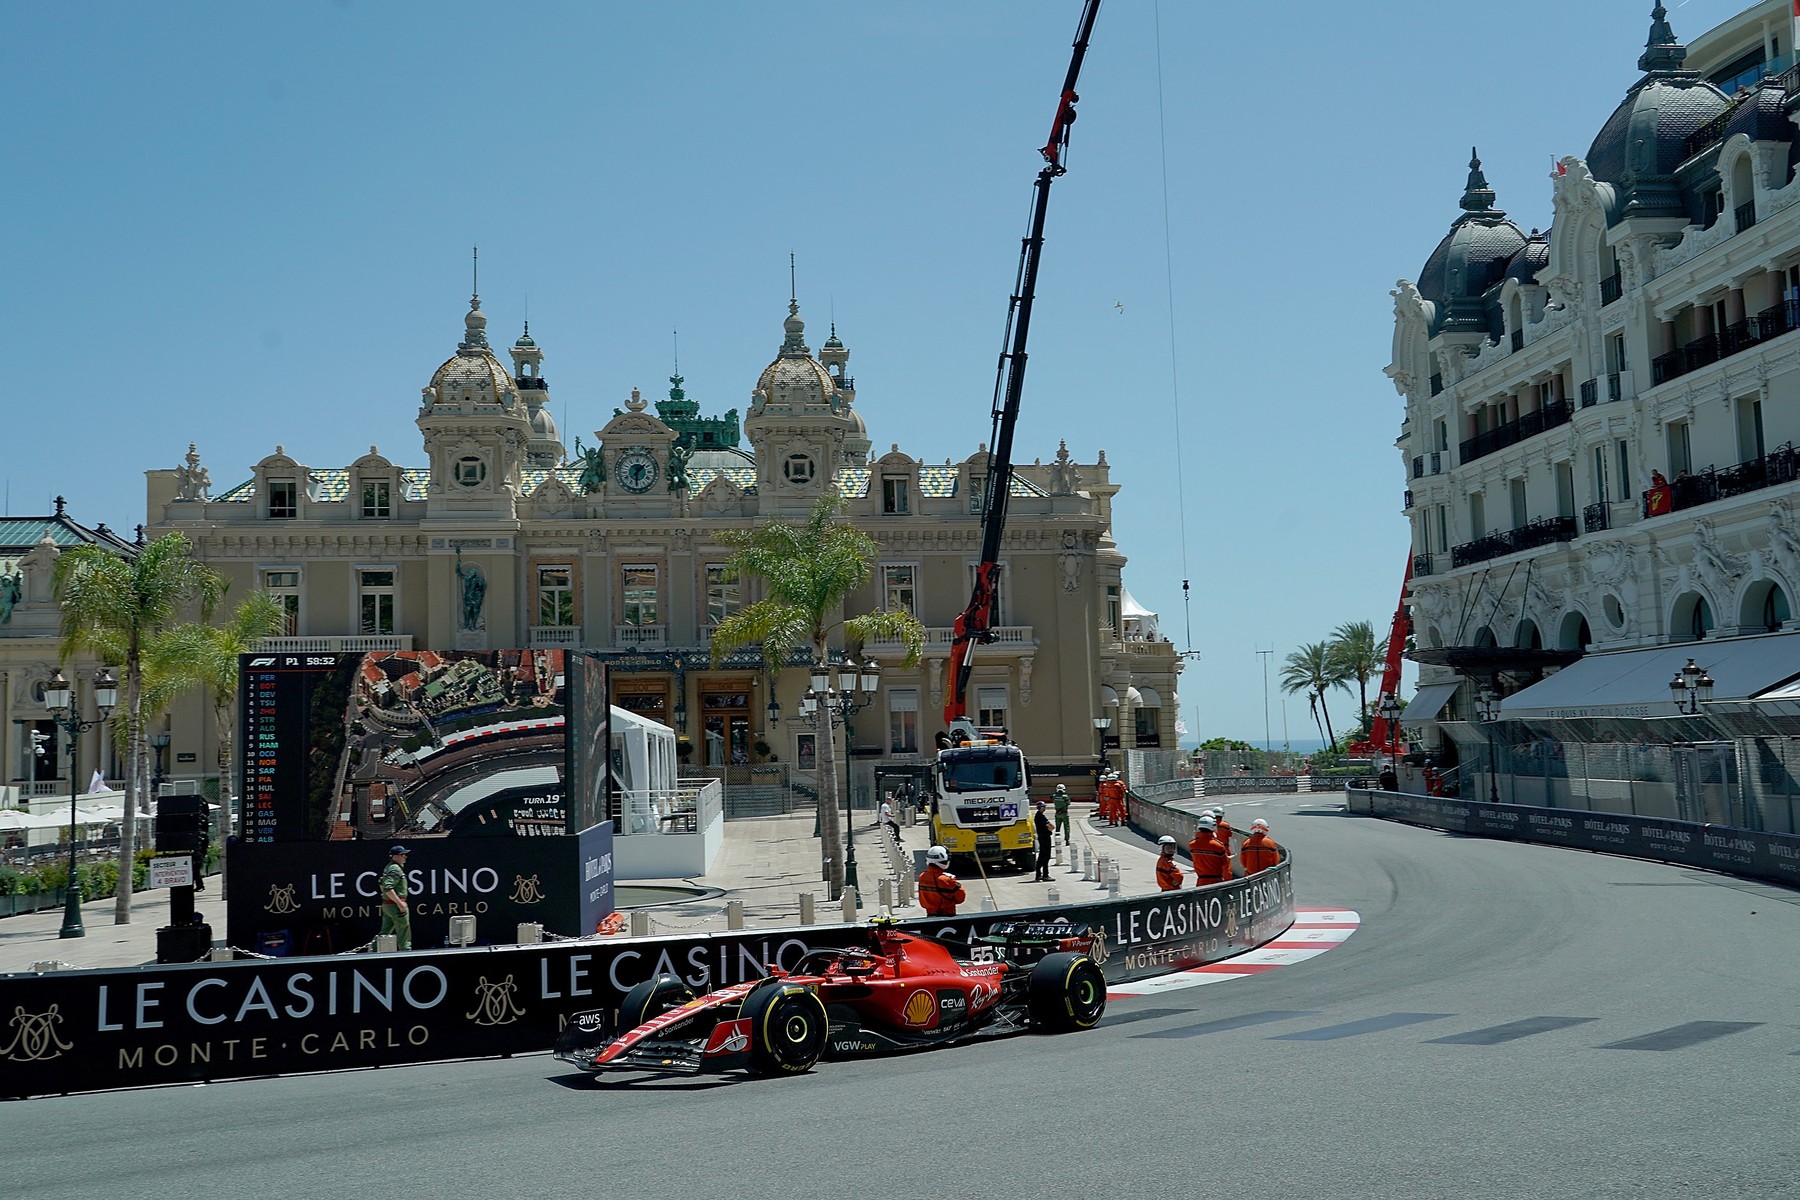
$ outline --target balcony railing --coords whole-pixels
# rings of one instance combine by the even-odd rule
[[[258,652],[310,654],[325,653],[359,653],[409,651],[413,649],[413,635],[372,635],[328,636],[295,636],[262,638],[255,645]]]
[[[1426,554],[1418,554],[1413,557],[1413,565],[1412,570],[1415,577],[1428,576],[1433,574],[1433,556],[1427,552]]]
[[[1424,474],[1424,460],[1423,456],[1415,456],[1412,461],[1412,478],[1421,478]]]
[[[1800,299],[1789,299],[1761,311],[1753,318],[1727,326],[1723,333],[1706,335],[1677,350],[1658,356],[1652,361],[1653,384],[1661,384],[1800,327]]]
[[[1581,408],[1594,407],[1598,402],[1598,379],[1591,379],[1581,383],[1579,389],[1579,403]]]
[[[1513,329],[1510,334],[1510,343],[1513,351],[1521,351],[1524,347],[1524,333],[1522,329]]]
[[[1428,461],[1427,465],[1429,474],[1435,475],[1441,473],[1442,469],[1442,452],[1435,451],[1429,453],[1427,457]]]
[[[572,647],[581,645],[582,626],[577,625],[569,626],[532,626],[529,631],[529,647],[534,649],[542,648]]]
[[[1624,381],[1629,375],[1625,372],[1612,372],[1607,377],[1607,393],[1609,402],[1616,402],[1624,399]]]
[[[637,648],[662,646],[667,643],[667,624],[640,625],[636,624],[621,624],[614,627],[614,645],[621,648]]]
[[[1572,540],[1577,536],[1577,524],[1574,516],[1540,518],[1507,532],[1497,532],[1471,542],[1452,547],[1452,566],[1459,567],[1550,544]]]
[[[1611,276],[1600,280],[1600,292],[1602,306],[1609,305],[1622,297],[1622,275],[1616,270]]]
[[[995,626],[990,630],[992,644],[1023,646],[1035,644],[1032,626]],[[954,637],[954,627],[925,627],[925,645],[933,647],[946,647],[952,644]],[[895,637],[874,637],[865,641],[865,648],[896,649],[904,645],[902,639]]]
[[[1700,473],[1679,476],[1672,482],[1642,492],[1642,511],[1646,518],[1694,507],[1784,483],[1800,478],[1800,455],[1791,441],[1764,455],[1724,468],[1709,467]]]
[[[1403,493],[1403,510],[1411,510],[1414,505],[1414,492],[1410,489],[1406,489]]]
[[[1756,223],[1756,215],[1754,201],[1750,201],[1736,207],[1734,214],[1736,230],[1741,233],[1753,227]]]
[[[1430,395],[1435,396],[1441,393],[1443,389],[1443,381],[1441,373],[1433,373],[1430,377]]]
[[[1603,531],[1609,528],[1609,506],[1606,502],[1602,501],[1585,506],[1583,513],[1583,531],[1589,533]]]
[[[1536,411],[1524,414],[1520,418],[1461,442],[1461,460],[1464,464],[1519,442],[1546,430],[1568,423],[1573,412],[1568,401],[1555,401]]]

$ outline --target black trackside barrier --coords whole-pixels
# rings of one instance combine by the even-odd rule
[[[1800,836],[1621,814],[1502,804],[1370,790],[1348,792],[1348,811],[1459,833],[1564,846],[1704,868],[1740,876],[1800,887]]]
[[[0,976],[0,1096],[26,1096],[546,1051],[573,1013],[617,1006],[627,988],[664,970],[678,974],[700,991],[761,976],[768,962],[790,968],[811,949],[866,943],[868,927],[836,925],[754,930],[654,939],[602,939],[534,945],[316,957]],[[902,928],[965,944],[1001,922],[1067,920],[1103,931],[1104,947],[1095,954],[1109,982],[1122,982],[1225,959],[1276,938],[1294,921],[1290,866],[1286,861],[1256,876],[1199,890],[899,923]]]

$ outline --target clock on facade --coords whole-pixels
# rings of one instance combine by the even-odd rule
[[[621,452],[616,462],[616,475],[622,487],[633,493],[647,492],[654,484],[658,476],[658,464],[652,452],[644,447],[631,447]]]

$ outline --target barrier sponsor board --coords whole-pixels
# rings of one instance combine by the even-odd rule
[[[413,841],[407,868],[414,945],[421,948],[445,944],[452,916],[475,916],[478,938],[512,937],[519,922],[537,922],[553,933],[574,937],[593,932],[599,920],[612,911],[612,823],[606,821],[579,835],[524,838],[457,838]],[[245,843],[232,848],[230,889],[227,901],[227,938],[232,945],[259,952],[337,953],[364,944],[375,936],[380,920],[377,879],[388,861],[385,841]]]
[[[866,927],[834,925],[632,940],[606,940],[379,955],[349,955],[0,977],[0,1038],[0,1095],[20,1096],[544,1051],[573,1012],[616,1006],[629,986],[667,970],[701,991],[761,976],[770,962],[788,968],[810,949],[861,943]],[[1104,949],[1095,954],[1110,983],[1216,962],[1272,939],[1293,923],[1290,867],[1285,863],[1255,876],[1199,890],[1049,908],[901,922],[903,928],[954,941],[974,939],[995,924],[1023,919],[1089,924],[1105,933]]]
[[[1800,887],[1800,836],[1732,827],[1582,810],[1552,809],[1375,791],[1351,792],[1348,811],[1461,833],[1557,845],[1688,865]]]

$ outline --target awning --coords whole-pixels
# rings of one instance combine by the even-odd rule
[[[1750,637],[1700,641],[1608,653],[1590,653],[1563,670],[1503,700],[1500,711],[1504,719],[1557,720],[1588,718],[1645,718],[1677,715],[1669,684],[1690,658],[1715,679],[1713,701],[1742,701],[1800,673],[1800,633],[1783,633]]]
[[[1449,699],[1460,686],[1459,682],[1421,685],[1399,718],[1402,725],[1435,720]]]

